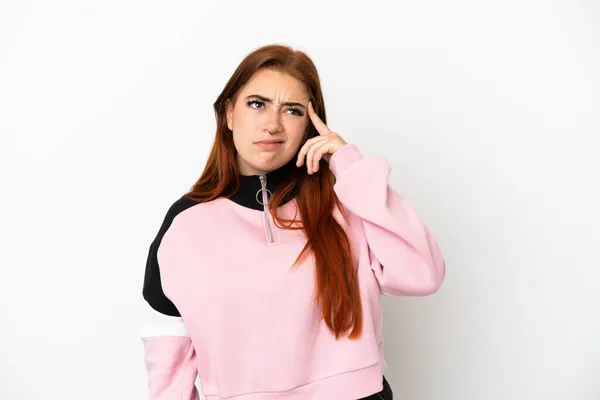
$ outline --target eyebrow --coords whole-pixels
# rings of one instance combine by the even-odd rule
[[[254,97],[266,102],[271,103],[273,102],[273,100],[263,96],[255,94],[248,96],[245,98],[248,99]],[[298,107],[306,108],[306,106],[300,103],[296,102],[283,102],[282,105],[287,106],[300,106]]]

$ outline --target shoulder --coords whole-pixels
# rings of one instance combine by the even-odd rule
[[[198,202],[190,198],[185,194],[178,199],[170,205],[163,219],[161,227],[161,231],[166,231],[172,223],[175,218],[180,214],[193,206],[198,204]]]
[[[158,260],[158,254],[166,233],[172,225],[177,216],[198,203],[194,200],[183,195],[171,204],[165,214],[159,229],[150,245],[146,261],[143,289],[143,296],[153,309],[163,314],[174,316],[179,316],[179,313],[174,304],[168,299],[164,293],[161,280],[161,271]]]

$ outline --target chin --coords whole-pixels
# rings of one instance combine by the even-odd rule
[[[256,154],[256,153],[251,156],[247,158],[244,158],[246,165],[250,168],[257,171],[262,171],[267,172],[275,170],[287,164],[293,158],[294,154],[288,155],[277,153],[262,153]]]
[[[266,163],[265,162],[259,163],[256,164],[256,169],[264,171],[270,171],[275,170],[279,168],[283,165],[286,163],[283,163],[282,165],[281,161],[275,161]]]
[[[276,169],[284,165],[289,161],[289,157],[283,154],[269,154],[269,157],[259,157],[255,159],[257,167],[260,166],[271,169]]]

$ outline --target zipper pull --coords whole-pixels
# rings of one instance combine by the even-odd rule
[[[259,176],[261,184],[263,190],[266,189],[266,185],[267,181],[266,175],[261,175]]]
[[[269,195],[272,194],[266,187],[267,181],[266,175],[260,175],[261,189],[257,191],[256,196],[257,201],[263,206],[263,212],[265,220],[265,224],[269,242],[270,244],[274,244],[274,235],[270,220],[271,216],[270,214],[268,205],[269,201]],[[259,198],[259,194],[262,194],[262,202]]]
[[[265,175],[260,175],[259,177],[261,184],[261,189],[257,191],[256,195],[256,199],[259,204],[263,205],[266,210],[266,205],[268,204],[270,197],[269,195],[273,195],[272,194],[267,188],[267,179]],[[262,196],[262,201],[261,199]]]

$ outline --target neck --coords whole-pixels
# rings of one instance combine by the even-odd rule
[[[272,195],[279,187],[289,181],[297,168],[295,162],[295,158],[292,158],[289,162],[276,170],[261,172],[257,171],[251,174],[239,174],[239,190],[234,193],[236,181],[231,182],[226,192],[233,194],[225,196],[231,200],[242,206],[258,210],[263,210],[264,206],[257,199],[257,193],[264,188],[268,190]],[[291,200],[296,194],[297,190],[284,199],[283,204]],[[261,177],[263,177],[263,181],[261,183]]]

